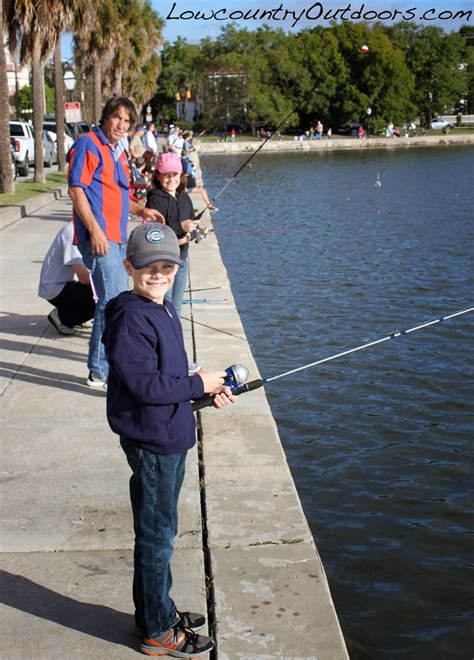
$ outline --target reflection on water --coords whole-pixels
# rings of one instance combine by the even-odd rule
[[[403,658],[457,660],[473,656],[469,614],[472,567],[472,537],[469,525],[472,482],[473,316],[468,315],[271,383],[265,387],[305,511],[321,554],[352,660]],[[260,153],[219,199],[215,228],[241,316],[262,376],[268,377],[425,321],[472,305],[474,296],[472,151],[469,147],[277,155]],[[207,188],[215,194],[248,156],[201,158]],[[379,173],[383,187],[374,187]]]

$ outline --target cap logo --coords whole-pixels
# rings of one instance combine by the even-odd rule
[[[145,239],[150,243],[155,244],[161,244],[165,239],[165,237],[164,232],[160,229],[153,229],[148,231],[145,235]]]

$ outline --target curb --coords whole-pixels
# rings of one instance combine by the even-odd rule
[[[0,230],[2,230],[26,216],[30,215],[43,207],[53,201],[67,196],[67,184],[62,187],[43,193],[38,194],[22,203],[9,206],[0,209]]]

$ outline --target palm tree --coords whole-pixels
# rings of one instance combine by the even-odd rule
[[[148,98],[154,94],[156,87],[156,81],[160,72],[160,59],[156,51],[163,43],[162,32],[164,23],[160,16],[154,11],[148,1],[135,0],[133,4],[127,2],[128,6],[124,13],[124,28],[118,38],[114,56],[111,67],[111,76],[113,83],[113,88],[116,93],[124,92],[132,96],[138,104],[142,104]]]
[[[94,121],[98,122],[100,118],[102,105],[102,70],[106,65],[107,57],[110,61],[113,51],[114,41],[117,31],[117,26],[121,21],[121,17],[117,9],[117,3],[113,0],[92,0],[88,5],[88,9],[83,18],[82,28],[74,34],[73,44],[74,58],[81,70],[93,72],[94,106]]]
[[[9,97],[4,42],[3,44],[3,37],[0,46],[0,151],[1,155],[0,162],[0,180],[2,192],[12,194],[15,192],[15,185],[12,173],[12,167],[10,145],[9,116]],[[0,34],[4,35],[4,14],[5,6],[3,0],[0,0],[0,15],[1,19]]]
[[[79,29],[82,24],[82,14],[87,9],[87,4],[86,0],[56,0],[54,3],[54,10],[53,19],[57,34],[54,52],[55,97],[56,123],[57,130],[58,168],[59,172],[65,172],[66,167],[64,141],[64,123],[65,117],[63,99],[63,75],[61,55],[61,45],[60,41],[62,32],[68,29]]]
[[[46,0],[6,0],[8,40],[11,52],[15,54],[19,46],[20,63],[24,64],[31,61],[32,67],[33,118],[35,145],[35,182],[41,183],[45,182],[43,163],[42,130],[44,115],[44,86],[42,64],[54,47],[56,35],[53,23],[51,19],[52,13],[51,3]]]

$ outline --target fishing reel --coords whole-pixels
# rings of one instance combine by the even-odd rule
[[[207,237],[210,232],[215,231],[211,228],[207,227],[199,227],[198,225],[198,227],[191,232],[190,231],[191,239],[189,240],[193,240],[195,243],[199,243],[202,240]]]
[[[238,395],[261,387],[265,383],[261,378],[247,383],[249,372],[248,368],[241,364],[235,364],[225,369],[226,375],[223,385],[230,388],[233,395]],[[191,403],[193,411],[196,411],[208,406],[212,405],[214,399],[214,395],[205,395],[205,396]]]

